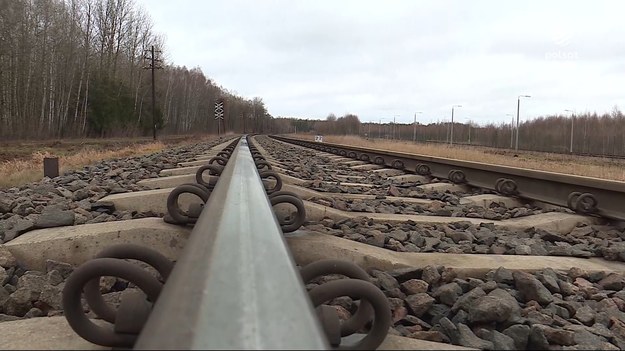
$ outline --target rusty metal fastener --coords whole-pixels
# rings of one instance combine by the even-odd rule
[[[376,349],[383,342],[387,335],[391,322],[391,314],[389,302],[384,294],[374,285],[367,281],[355,279],[345,279],[327,282],[314,288],[309,292],[313,306],[317,307],[325,302],[341,296],[349,296],[355,299],[361,299],[361,301],[368,301],[373,308],[374,312],[374,318],[372,327],[368,334],[362,339],[354,345],[347,346],[339,345],[336,349],[349,350],[369,350]]]
[[[193,224],[197,219],[197,217],[191,215],[190,213],[186,213],[181,210],[177,199],[184,193],[190,193],[199,197],[204,204],[208,199],[210,194],[204,190],[194,185],[184,184],[173,189],[168,196],[167,201],[167,208],[169,216],[176,222],[180,224]]]
[[[141,261],[155,268],[162,278],[161,284],[165,282],[170,273],[173,268],[173,263],[159,252],[140,245],[130,244],[118,244],[107,247],[96,255],[95,258],[105,258],[132,259]],[[89,281],[84,287],[84,295],[92,311],[105,320],[111,323],[115,323],[117,319],[117,312],[106,303],[100,292],[99,278]]]
[[[282,228],[283,233],[287,233],[292,232],[300,228],[304,223],[306,219],[306,213],[305,206],[302,200],[296,195],[292,193],[279,191],[281,192],[272,193],[269,198],[271,205],[275,207],[277,205],[283,203],[289,203],[296,207],[297,213],[294,218],[287,222],[280,222],[281,230]]]
[[[138,336],[130,334],[119,334],[106,327],[100,327],[89,320],[82,308],[81,297],[84,286],[89,282],[102,276],[115,276],[132,282],[145,292],[151,301],[156,301],[163,285],[150,274],[138,266],[120,259],[110,258],[98,258],[89,261],[80,266],[72,272],[66,281],[62,295],[62,304],[67,322],[75,332],[86,340],[95,344],[113,347],[132,347]]]
[[[261,178],[261,179],[274,178],[276,182],[275,186],[272,188],[267,189],[267,187],[265,187],[266,191],[267,194],[271,194],[273,193],[281,190],[283,182],[279,174],[274,171],[265,171],[258,173]]]

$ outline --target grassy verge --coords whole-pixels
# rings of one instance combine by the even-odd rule
[[[105,139],[92,139],[58,140],[39,142],[13,142],[0,144],[0,189],[24,184],[42,179],[43,173],[43,158],[48,157],[59,157],[60,172],[77,169],[103,160],[144,155],[160,151],[170,146],[191,144],[216,138],[210,135],[202,136],[195,135],[191,136],[173,136],[163,137],[154,142],[151,138]]]
[[[385,150],[404,152],[432,156],[479,162],[554,172],[614,180],[625,181],[625,160],[546,153],[525,151],[519,151],[483,148],[471,148],[460,146],[453,146],[437,144],[416,144],[406,141],[393,141],[381,139],[373,139],[369,140],[355,136],[324,136],[324,141],[349,145],[374,148]],[[297,134],[291,136],[314,141],[314,135]]]

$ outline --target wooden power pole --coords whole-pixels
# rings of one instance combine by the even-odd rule
[[[156,140],[156,105],[155,82],[155,69],[162,69],[162,60],[157,58],[156,54],[162,52],[159,50],[155,50],[154,45],[152,45],[150,50],[146,50],[146,54],[148,54],[151,56],[145,56],[149,63],[144,69],[151,69],[152,92],[152,121],[153,139]]]

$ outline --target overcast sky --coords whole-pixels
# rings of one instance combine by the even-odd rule
[[[412,122],[415,111],[422,111],[417,120],[424,122],[450,119],[452,105],[459,104],[454,119],[460,122],[471,120],[480,123],[510,121],[508,114],[516,115],[517,96],[524,93],[532,96],[521,101],[521,120],[549,114],[565,114],[564,110],[608,112],[616,105],[622,109],[625,104],[625,1],[550,1],[543,0],[503,1],[425,1],[265,0],[261,1],[223,0],[136,0],[150,15],[157,31],[165,36],[167,58],[174,64],[201,68],[206,75],[225,87],[245,97],[262,97],[271,115],[323,119],[330,113],[341,115],[354,112],[363,121],[391,120],[396,116],[398,122]]]

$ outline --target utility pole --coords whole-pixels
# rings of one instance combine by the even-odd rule
[[[396,117],[400,115],[394,115],[393,122],[393,127],[392,132],[393,136],[393,140],[395,140],[396,128]],[[402,136],[398,135],[398,139],[401,139],[401,137]],[[397,133],[400,134],[400,133],[401,132]]]
[[[570,142],[570,153],[573,153],[573,144],[574,126],[574,112],[570,110],[567,109],[566,112],[570,112],[571,114],[571,123]]]
[[[417,143],[416,142],[416,125],[417,127],[416,119],[417,114],[421,114],[423,112],[415,112],[414,116],[413,131],[413,142]]]
[[[453,145],[453,134],[454,116],[454,108],[457,107],[463,107],[460,105],[454,105],[452,106],[451,117],[450,135],[450,145]]]
[[[529,98],[532,96],[528,95],[519,95],[518,98],[517,111],[516,130],[516,134],[515,151],[518,151],[519,137],[519,120],[520,102],[520,98],[523,97]]]
[[[573,153],[573,146],[574,128],[574,120],[575,116],[576,115],[572,114],[571,119],[571,128],[570,145],[570,153]]]
[[[155,118],[156,114],[156,107],[155,84],[155,70],[164,68],[159,64],[162,64],[162,60],[157,58],[156,57],[156,53],[161,53],[161,50],[155,50],[154,45],[152,45],[150,50],[144,50],[151,55],[148,57],[144,55],[145,59],[149,60],[148,66],[142,68],[151,70],[152,92],[152,119],[153,139],[156,140],[156,122]]]
[[[514,116],[511,114],[506,114],[506,116],[510,116],[511,118],[510,130],[511,136],[510,149],[512,149],[514,144],[513,145],[514,135]]]

